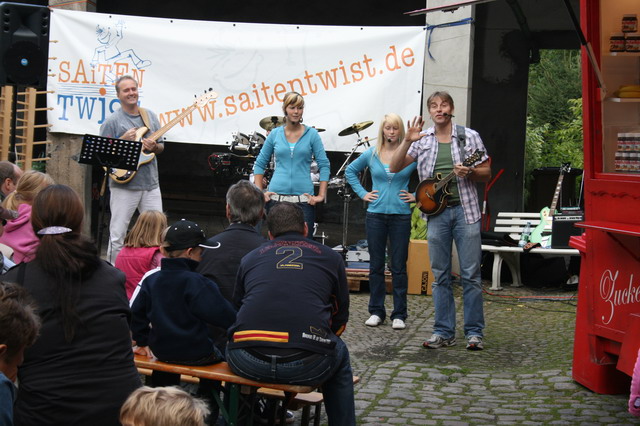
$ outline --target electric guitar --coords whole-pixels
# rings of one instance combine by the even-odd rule
[[[545,236],[543,238],[543,233],[545,233],[545,229],[552,225],[552,218],[556,211],[557,204],[561,190],[565,172],[568,173],[571,171],[571,163],[563,163],[560,168],[560,172],[557,183],[552,200],[551,207],[544,207],[540,212],[540,222],[532,232],[529,237],[529,242],[536,244],[536,243],[540,243],[543,247],[547,247],[551,246],[551,235]]]
[[[216,99],[219,94],[210,89],[200,96],[188,107],[181,113],[149,136],[147,138],[155,141],[162,136],[195,109],[203,106],[212,99]],[[128,182],[135,176],[136,172],[124,169],[110,168],[108,172],[113,181],[123,184]],[[155,157],[155,153],[141,150],[138,162],[138,168],[142,165],[151,162]],[[144,126],[137,129],[135,136],[135,140],[142,144],[141,139],[150,130]]]
[[[441,213],[443,209],[447,206],[448,200],[451,193],[448,189],[448,184],[455,175],[453,170],[443,178],[439,173],[433,178],[429,178],[420,182],[416,190],[416,206],[424,213],[428,216],[432,216]],[[484,154],[484,151],[477,150],[463,161],[462,165],[466,167],[470,167],[480,160]]]

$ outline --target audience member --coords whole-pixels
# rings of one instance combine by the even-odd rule
[[[182,219],[169,227],[164,236],[161,251],[166,257],[161,260],[161,270],[145,278],[131,308],[133,316],[131,328],[133,339],[137,346],[134,351],[139,354],[149,356],[155,355],[159,360],[172,363],[188,365],[208,365],[223,361],[223,356],[208,334],[208,324],[226,329],[234,322],[236,315],[235,309],[221,294],[216,284],[200,274],[196,270],[203,248],[210,248],[203,244],[206,240],[205,234],[196,223]],[[152,375],[153,386],[167,386],[179,384],[181,375],[154,371]],[[210,396],[214,388],[219,388],[219,383],[201,379],[198,393],[202,396]],[[212,416],[217,418],[217,411]]]
[[[163,212],[155,210],[148,210],[140,214],[135,224],[124,240],[124,248],[119,252],[115,262],[115,266],[126,274],[126,289],[127,297],[130,299],[138,283],[146,272],[160,266],[160,260],[163,256],[160,252],[160,248],[163,232],[167,227],[167,220],[166,216]]]
[[[13,407],[15,400],[16,389],[14,383],[17,377],[18,369],[24,358],[24,350],[33,344],[38,334],[40,327],[40,320],[30,297],[25,289],[15,284],[0,282],[0,425],[13,425]]]
[[[242,258],[251,251],[267,241],[257,230],[257,226],[263,218],[265,202],[263,193],[253,184],[246,180],[241,180],[229,188],[226,195],[226,216],[230,224],[224,231],[208,239],[206,244],[210,246],[218,246],[216,250],[204,250],[201,262],[196,270],[216,283],[225,299],[232,303],[238,269]],[[210,327],[210,333],[217,347],[224,353],[227,345],[227,330],[216,327]],[[268,417],[269,406],[267,400],[259,399],[256,403],[255,414],[261,418]],[[294,419],[293,413],[287,411],[287,420]]]
[[[252,380],[300,385],[321,386],[330,425],[355,425],[355,411],[353,389],[353,379],[348,350],[343,341],[338,337],[346,327],[349,313],[349,297],[343,258],[328,247],[306,238],[308,228],[301,208],[292,203],[280,202],[274,205],[266,219],[271,240],[249,253],[241,261],[234,299],[240,306],[236,322],[230,329],[227,359],[234,373]]]
[[[25,350],[24,362],[18,372],[19,386],[15,412],[16,425],[119,425],[119,410],[128,395],[141,384],[133,359],[129,329],[130,312],[127,305],[124,274],[99,258],[95,244],[81,234],[84,210],[80,197],[70,187],[63,185],[52,185],[42,190],[33,201],[32,220],[33,228],[40,240],[34,261],[13,267],[5,276],[5,280],[21,284],[30,292],[36,303],[43,323],[40,336],[32,347]]]
[[[35,234],[30,221],[31,218],[32,204],[37,194],[43,189],[54,183],[53,179],[47,174],[34,170],[26,171],[20,179],[16,188],[3,202],[3,207],[18,211],[18,217],[8,221],[4,227],[4,231],[0,238],[0,243],[4,244],[10,247],[14,250],[12,259],[15,263],[28,262],[32,260],[35,254],[39,241]]]
[[[201,262],[196,270],[206,277],[217,283],[222,295],[232,303],[237,273],[242,257],[266,241],[257,231],[255,227],[263,217],[265,200],[263,193],[254,185],[246,180],[241,180],[229,188],[226,195],[226,216],[230,224],[224,231],[208,239],[206,243],[209,246],[219,247],[215,250],[204,250]]]
[[[120,413],[120,420],[123,426],[204,426],[206,416],[210,413],[205,401],[193,397],[182,389],[175,387],[159,387],[153,388],[144,386],[134,391],[125,402]]]
[[[8,161],[0,161],[0,202],[4,201],[7,196],[16,189],[16,186],[23,172],[17,165]]]

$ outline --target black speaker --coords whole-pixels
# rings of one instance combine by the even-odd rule
[[[0,6],[0,85],[22,85],[42,88],[46,87],[47,77],[50,21],[50,12],[47,6],[2,2]]]
[[[571,248],[568,243],[569,243],[570,236],[579,235],[583,232],[582,229],[574,226],[575,223],[580,222],[584,220],[583,212],[578,210],[579,211],[567,211],[555,214],[552,219],[552,233],[551,248]]]

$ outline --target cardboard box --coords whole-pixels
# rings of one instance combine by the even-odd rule
[[[408,283],[408,294],[419,294],[432,295],[432,290],[431,286],[434,279],[430,264],[428,249],[428,242],[425,240],[410,240],[409,245],[407,265]]]

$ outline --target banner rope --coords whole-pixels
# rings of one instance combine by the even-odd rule
[[[466,18],[461,20],[445,23],[433,25],[427,25],[428,36],[427,47],[427,52],[430,58],[435,61],[435,59],[432,55],[430,51],[431,38],[433,31],[437,28],[441,28],[458,26],[470,24],[474,22],[472,18]]]

